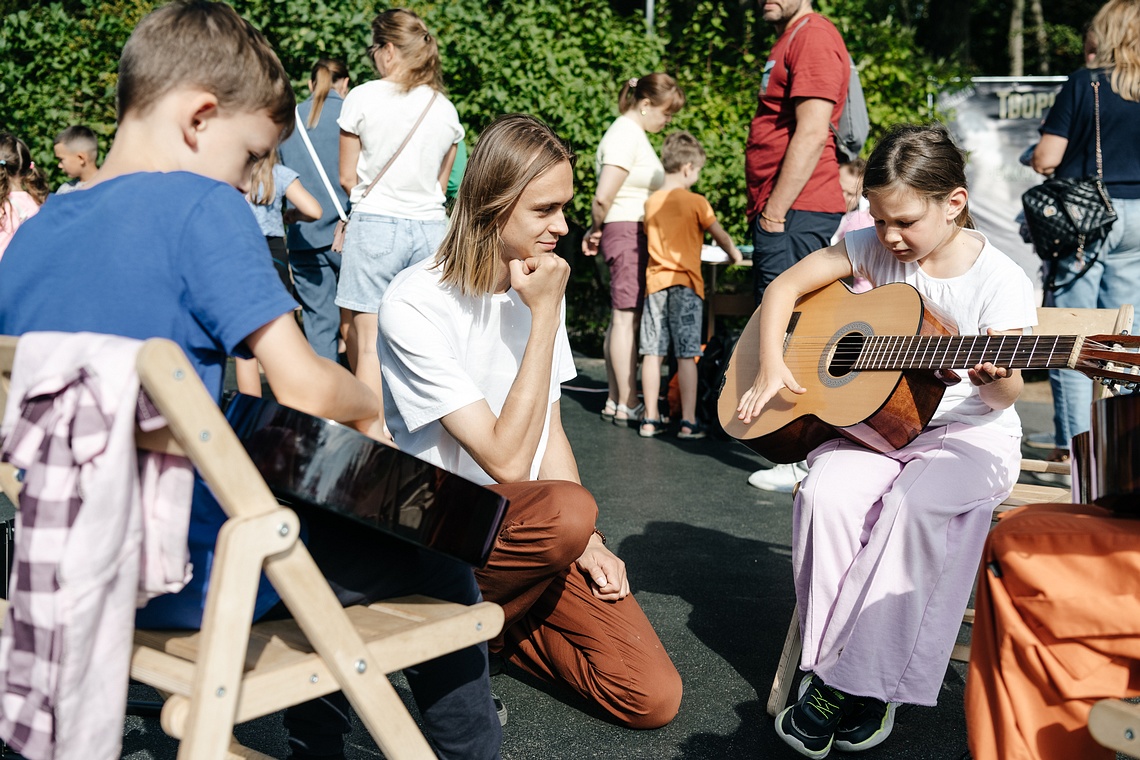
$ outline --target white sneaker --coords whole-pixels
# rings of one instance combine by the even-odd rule
[[[807,475],[808,471],[804,462],[777,465],[769,469],[764,469],[753,472],[748,479],[748,484],[762,490],[784,493],[791,493],[796,485]]]

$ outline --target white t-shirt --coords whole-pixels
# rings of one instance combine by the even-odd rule
[[[358,136],[362,142],[356,171],[361,182],[351,191],[350,199],[356,211],[420,220],[435,220],[447,218],[443,206],[445,195],[439,183],[441,165],[448,150],[465,136],[454,105],[443,95],[438,96],[410,141],[374,189],[362,200],[365,190],[403,142],[426,107],[434,92],[424,84],[405,92],[401,86],[385,80],[374,80],[354,87],[344,99],[337,123],[345,131]]]
[[[485,398],[492,412],[498,417],[519,370],[531,328],[531,312],[514,290],[475,298],[462,295],[458,289],[441,283],[442,269],[434,267],[434,256],[404,270],[390,284],[379,307],[379,352],[383,375],[385,420],[400,449],[483,485],[495,482],[442,426],[439,418]],[[563,302],[562,325],[555,343],[549,395],[550,405],[560,398],[560,384],[577,376],[565,327],[565,306]],[[536,479],[547,445],[550,423],[550,407],[530,472],[530,480]]]
[[[596,172],[600,178],[604,165],[612,165],[630,172],[620,187],[603,222],[638,222],[644,220],[644,205],[650,194],[661,186],[664,180],[664,170],[661,162],[642,128],[630,118],[623,115],[616,119],[603,136],[596,155]]]
[[[844,238],[854,273],[867,279],[875,286],[904,281],[916,288],[924,300],[953,321],[961,335],[985,335],[988,329],[1008,330],[1037,325],[1033,286],[1023,270],[977,231],[964,229],[961,234],[970,235],[983,243],[983,249],[969,271],[957,277],[945,279],[931,278],[915,263],[901,263],[881,245],[874,228],[849,231]],[[1017,436],[1021,434],[1020,420],[1013,407],[994,411],[981,399],[978,388],[968,381],[967,368],[953,368],[962,378],[961,382],[948,388],[929,425],[944,425],[954,421],[977,425],[995,425]]]

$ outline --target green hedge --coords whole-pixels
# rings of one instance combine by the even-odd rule
[[[624,79],[663,70],[677,77],[689,100],[670,128],[688,129],[700,139],[710,157],[697,190],[708,196],[725,228],[740,242],[746,242],[743,146],[755,107],[761,67],[774,38],[771,27],[757,18],[753,3],[726,3],[719,0],[658,0],[655,34],[647,35],[643,16],[616,14],[608,3],[585,0],[442,0],[407,4],[423,16],[440,41],[447,86],[472,144],[480,129],[502,112],[525,111],[545,119],[572,144],[578,154],[576,194],[569,213],[577,231],[588,222],[596,145],[617,113],[617,94]],[[104,139],[104,149],[114,130],[114,93],[118,53],[137,20],[159,3],[149,0],[68,0],[12,12],[0,19],[0,126],[25,138],[55,184],[62,181],[51,154],[54,135],[70,124],[85,123]],[[816,6],[836,21],[859,67],[876,135],[894,122],[932,119],[927,104],[960,69],[922,56],[911,30],[889,17],[879,17],[859,0],[821,0]],[[358,83],[373,75],[364,54],[376,5],[365,0],[235,0],[235,7],[268,35],[302,96],[312,62],[323,55],[345,59]],[[596,351],[608,312],[603,276],[595,262],[575,255],[578,238],[572,234],[563,248],[576,268],[569,296],[571,329],[581,349]]]

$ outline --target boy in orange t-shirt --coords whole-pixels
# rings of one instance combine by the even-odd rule
[[[663,184],[645,203],[645,225],[650,261],[646,271],[647,295],[640,328],[640,352],[642,356],[642,386],[645,408],[638,433],[643,437],[653,437],[664,432],[665,423],[658,411],[661,368],[671,342],[677,359],[682,415],[678,437],[684,439],[704,438],[704,427],[696,417],[697,371],[695,359],[701,356],[701,333],[704,286],[701,270],[701,250],[706,230],[735,263],[740,263],[742,255],[716,218],[711,206],[704,197],[688,190],[698,179],[707,156],[700,144],[689,132],[681,131],[667,135],[662,150],[662,163],[666,173]]]

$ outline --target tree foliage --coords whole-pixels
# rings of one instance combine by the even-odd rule
[[[34,157],[55,172],[52,150],[53,137],[66,126],[79,123],[87,124],[102,138],[104,148],[114,131],[115,115],[114,93],[119,52],[134,25],[152,6],[145,0],[87,0],[81,13],[60,3],[12,9],[0,22],[0,95],[2,127],[28,142]]]
[[[411,0],[407,5],[423,17],[440,42],[446,83],[471,142],[496,115],[513,111],[531,112],[550,123],[577,150],[576,193],[569,215],[578,228],[588,224],[590,199],[595,186],[594,153],[605,129],[618,114],[617,97],[622,81],[658,70],[673,74],[689,100],[670,128],[689,129],[703,144],[709,157],[697,190],[709,197],[723,225],[738,241],[746,242],[743,147],[756,102],[761,70],[775,36],[750,0],[658,0],[654,32],[648,35],[643,14],[620,0]],[[114,132],[114,93],[118,55],[136,21],[158,4],[155,0],[59,0],[46,4],[17,0],[0,0],[0,99],[4,106],[0,126],[28,140],[37,159],[56,172],[51,157],[53,135],[70,124],[85,123],[107,141]],[[900,22],[900,16],[883,10],[885,0],[817,0],[816,7],[835,21],[860,69],[875,136],[893,123],[937,118],[930,104],[962,67],[922,54],[915,28]],[[266,33],[302,96],[312,63],[323,56],[345,59],[356,83],[374,76],[364,54],[370,40],[369,24],[376,7],[371,0],[233,0],[234,7]],[[577,259],[571,299],[572,324],[577,334],[596,334],[609,309],[596,263]],[[564,249],[571,254],[578,241],[572,235]]]

